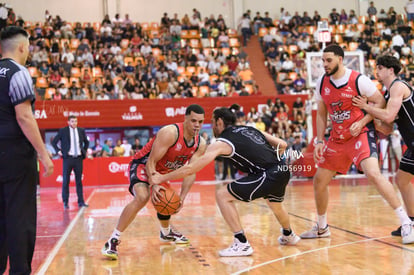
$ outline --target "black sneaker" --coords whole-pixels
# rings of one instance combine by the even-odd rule
[[[403,227],[399,226],[396,230],[392,231],[391,234],[393,236],[400,236],[401,238],[401,228]]]
[[[116,239],[117,238],[112,238],[109,242],[107,241],[101,251],[102,253],[102,255],[114,260],[117,260],[118,258],[117,246],[120,244],[120,240]]]

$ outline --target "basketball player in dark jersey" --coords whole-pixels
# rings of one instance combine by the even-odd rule
[[[414,220],[414,190],[413,186],[410,182],[414,174],[414,101],[413,90],[411,86],[397,77],[401,69],[400,61],[395,57],[388,55],[384,55],[377,58],[377,80],[384,85],[387,89],[384,95],[387,102],[385,109],[378,108],[368,105],[364,97],[356,97],[352,100],[354,105],[364,110],[368,113],[377,118],[376,123],[381,124],[384,134],[389,134],[393,131],[392,123],[396,123],[403,139],[408,148],[400,162],[399,168],[397,172],[397,184],[406,207],[407,214]],[[401,227],[391,233],[393,236],[401,236]]]
[[[236,118],[235,114],[227,108],[214,109],[212,121],[212,128],[217,140],[208,146],[204,155],[192,162],[168,174],[158,174],[151,177],[150,184],[157,184],[174,179],[182,178],[200,170],[218,156],[228,158],[237,169],[247,174],[247,176],[229,183],[226,187],[217,189],[216,200],[223,216],[234,234],[234,242],[229,248],[218,251],[221,257],[238,256],[247,256],[252,254],[253,250],[244,233],[234,201],[240,201],[249,202],[258,198],[266,199],[268,205],[282,226],[282,235],[277,239],[281,245],[294,245],[301,239],[291,230],[288,213],[284,209],[282,203],[284,199],[286,187],[290,178],[290,173],[281,156],[287,146],[286,142],[280,139],[249,126],[235,126]]]

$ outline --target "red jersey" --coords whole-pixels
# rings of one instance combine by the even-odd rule
[[[327,108],[332,124],[332,130],[330,135],[330,139],[338,143],[343,143],[352,138],[349,129],[354,122],[358,121],[364,117],[363,111],[359,108],[352,105],[352,98],[359,95],[357,82],[361,74],[355,71],[352,71],[349,78],[348,82],[340,87],[336,87],[330,80],[330,78],[324,75],[321,82],[320,94]],[[363,132],[367,131],[367,127],[364,127]]]
[[[186,142],[184,138],[184,134],[183,123],[174,124],[177,128],[178,133],[178,137],[175,143],[168,149],[166,153],[156,164],[156,170],[158,173],[165,174],[177,169],[187,163],[198,149],[200,141],[199,135],[195,136],[193,145],[189,146]],[[140,159],[142,164],[146,164],[154,142],[155,138],[152,138],[143,148],[134,155],[133,159]]]

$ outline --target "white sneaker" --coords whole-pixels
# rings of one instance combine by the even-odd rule
[[[219,256],[224,257],[231,257],[244,256],[248,256],[252,254],[253,253],[253,249],[250,245],[248,241],[245,243],[240,242],[236,237],[233,244],[228,248],[219,251]]]
[[[325,238],[329,237],[331,233],[330,232],[328,224],[324,229],[319,228],[318,225],[319,224],[317,224],[313,226],[311,230],[305,232],[300,235],[300,238],[305,239],[321,238]]]
[[[290,235],[289,236],[285,236],[283,233],[283,228],[280,229],[282,230],[280,230],[282,234],[283,235],[279,236],[278,241],[281,245],[296,245],[296,243],[298,243],[301,238],[298,236],[292,231]]]
[[[403,244],[407,244],[414,243],[414,234],[413,225],[411,224],[404,224],[406,225],[402,225],[401,231],[402,241]]]

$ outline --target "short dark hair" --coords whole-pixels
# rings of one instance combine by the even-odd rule
[[[224,107],[219,107],[221,108],[216,108],[213,112],[214,119],[217,121],[220,117],[223,121],[225,126],[226,127],[230,125],[234,125],[236,121],[236,116],[234,112],[228,108]]]
[[[197,104],[192,104],[188,106],[186,110],[185,115],[190,115],[192,111],[193,112],[194,112],[198,114],[205,114],[205,113],[204,109],[199,105]]]
[[[343,48],[336,44],[332,44],[328,46],[323,50],[324,53],[329,52],[335,53],[333,54],[341,57],[344,58],[344,52]]]
[[[8,26],[1,31],[0,36],[0,40],[6,40],[12,38],[13,38],[18,35],[22,35],[27,38],[29,35],[22,27],[16,26]]]
[[[78,118],[74,115],[69,115],[68,117],[68,121],[70,121],[72,119],[76,119]]]
[[[401,64],[399,60],[395,57],[387,54],[388,55],[384,55],[377,57],[376,62],[377,66],[380,65],[387,68],[393,68],[395,75],[398,75],[401,69]]]

